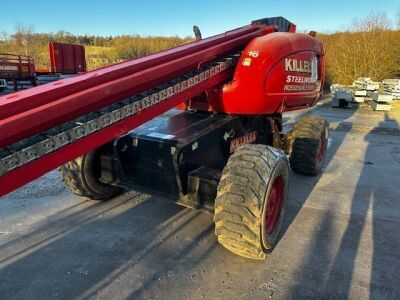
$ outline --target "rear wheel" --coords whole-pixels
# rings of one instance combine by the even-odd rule
[[[299,120],[295,125],[292,131],[288,134],[288,138],[290,146],[290,166],[295,172],[307,175],[317,175],[321,170],[325,160],[327,151],[329,128],[327,121],[322,117],[314,115],[306,115]]]
[[[102,183],[99,179],[100,177],[100,159],[97,151],[92,151],[81,156],[65,164],[61,168],[61,175],[64,182],[69,189],[74,193],[80,196],[95,200],[106,200],[114,197],[122,193],[124,189]]]
[[[223,171],[222,177],[218,187],[217,196],[215,203],[215,232],[220,243],[229,250],[241,256],[253,259],[264,259],[267,253],[271,251],[278,241],[281,228],[287,199],[288,181],[288,164],[284,153],[277,149],[263,145],[247,145],[238,149],[230,157],[226,166]]]

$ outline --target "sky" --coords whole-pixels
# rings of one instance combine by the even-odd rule
[[[198,25],[204,37],[213,35],[248,24],[253,20],[266,17],[282,16],[298,25],[298,30],[302,31],[307,30],[330,33],[350,24],[355,17],[362,18],[373,12],[386,13],[389,18],[394,20],[400,8],[400,0],[356,0],[308,1],[278,0],[272,1],[264,0],[231,0],[227,1],[213,0],[169,0],[165,1],[157,0],[59,0],[18,0],[9,13],[0,13],[0,31],[14,32],[16,25],[33,26],[35,32],[54,32],[62,30],[76,34],[92,34],[105,36],[126,34],[157,35],[167,36],[178,35],[183,37],[192,35],[192,25]],[[0,8],[2,2],[8,0],[0,0]]]

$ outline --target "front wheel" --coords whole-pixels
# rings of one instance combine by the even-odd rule
[[[215,230],[219,243],[232,252],[244,257],[254,259],[265,259],[267,253],[271,251],[278,241],[282,225],[288,191],[288,164],[284,153],[277,149],[263,145],[246,145],[238,149],[230,157],[223,171],[218,188],[215,204]]]

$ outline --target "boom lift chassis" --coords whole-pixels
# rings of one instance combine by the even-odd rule
[[[313,106],[321,94],[324,77],[323,46],[312,36],[294,33],[296,26],[282,17],[258,20],[247,26],[202,41],[200,34],[196,42],[156,54],[90,72],[78,76],[0,98],[0,194],[4,194],[60,165],[64,182],[75,194],[92,199],[106,200],[132,189],[169,199],[181,205],[214,213],[215,231],[220,243],[235,254],[254,259],[264,259],[278,242],[287,199],[289,164],[293,171],[308,175],[317,175],[322,168],[326,155],[328,135],[328,124],[323,118],[310,115],[301,118],[289,133],[282,134],[282,112]]]

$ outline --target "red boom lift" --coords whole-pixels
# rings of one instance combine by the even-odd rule
[[[300,119],[289,133],[282,134],[282,112],[313,106],[321,95],[324,77],[324,47],[311,35],[295,33],[296,26],[282,17],[255,20],[249,25],[203,40],[197,28],[196,41],[176,48],[96,70],[80,75],[6,96],[0,98],[0,194],[3,195],[61,165],[61,172],[65,182],[76,194],[93,199],[104,200],[130,189],[161,196],[185,206],[214,212],[216,234],[219,242],[229,250],[248,258],[263,259],[278,241],[287,199],[288,185],[288,154],[290,167],[296,172],[314,176],[320,171],[326,155],[329,124],[321,117],[309,115]]]

